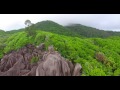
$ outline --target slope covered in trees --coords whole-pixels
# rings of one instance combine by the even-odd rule
[[[59,24],[49,20],[45,21],[44,21],[36,23],[34,26],[36,30],[41,30],[54,33],[62,35],[71,36],[77,36],[77,35],[71,32],[70,31],[70,30],[61,25],[59,25]],[[80,35],[79,36],[80,38]]]
[[[113,36],[120,36],[120,32],[107,31],[101,30],[91,27],[85,26],[86,25],[76,24],[72,24],[67,26],[63,26],[55,22],[48,20],[46,21],[39,22],[35,24],[34,25],[34,30],[40,30],[49,32],[58,34],[68,36],[76,37],[85,38],[85,37],[90,38],[94,37],[97,38],[105,38]],[[5,32],[11,34],[15,33],[20,32],[25,30],[25,28],[22,29],[9,31]]]
[[[82,39],[82,38],[66,36],[42,31],[38,30],[37,33],[37,34],[34,38],[30,36],[28,37],[26,32],[21,32],[13,34],[11,37],[9,37],[5,43],[7,45],[4,49],[3,52],[6,53],[11,51],[12,50],[17,50],[27,44],[33,44],[37,46],[38,45],[41,43],[45,43],[46,47],[46,51],[49,45],[53,45],[55,49],[55,50],[59,51],[62,55],[64,57],[70,60],[75,63],[76,62],[81,64],[83,68],[82,75],[83,76],[107,76],[120,75],[120,37],[113,37],[104,39],[98,38],[88,38]]]
[[[45,21],[44,21],[36,23],[34,26],[34,27],[37,31],[38,29],[41,30],[54,33],[63,35],[68,36],[76,37],[80,37],[84,38],[85,37],[89,38],[87,37],[92,38],[90,37],[104,38],[114,36],[120,36],[120,32],[107,31],[101,30],[91,27],[85,26],[86,25],[76,24],[72,24],[67,26],[63,26],[59,24],[49,20]]]
[[[24,28],[22,29],[15,30],[7,31],[6,30],[6,34],[13,34],[19,32],[26,30]]]
[[[0,31],[0,35],[5,34],[5,31],[1,30]]]
[[[10,36],[12,34],[7,34],[5,31],[1,30],[0,31],[0,58],[2,58],[3,54],[4,47],[7,45],[5,43],[6,41]]]
[[[2,30],[0,30],[0,57],[1,59],[4,55],[4,54],[12,52],[14,50],[18,50],[28,44],[38,45],[41,43],[45,43],[46,47],[46,51],[48,46],[53,45],[56,51],[57,51],[62,54],[61,55],[67,59],[72,61],[74,63],[80,63],[82,66],[83,67],[82,76],[119,76],[120,74],[120,32],[104,31],[93,28],[77,24],[73,25],[65,26],[65,27],[54,22],[50,21],[43,21],[35,24],[34,23],[34,28],[30,29],[33,31],[31,32],[36,32],[34,36],[34,37],[31,35],[27,35],[27,32],[23,29],[15,30],[6,32]]]
[[[65,27],[71,30],[70,31],[70,32],[77,33],[79,35],[81,35],[85,37],[91,37],[104,38],[112,36],[120,36],[120,32],[116,32],[110,31],[99,30],[95,28],[90,27],[79,24],[72,24]]]

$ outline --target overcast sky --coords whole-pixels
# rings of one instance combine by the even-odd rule
[[[16,29],[23,28],[25,27],[24,23],[27,19],[31,20],[32,23],[36,23],[44,20],[51,20],[56,22],[62,25],[66,25],[70,23],[77,23],[93,27],[100,29],[105,30],[120,31],[120,14],[0,14],[0,29],[7,31],[10,30]]]

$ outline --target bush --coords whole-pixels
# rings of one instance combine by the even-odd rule
[[[106,39],[100,39],[96,38],[95,40],[91,38],[91,39],[86,38],[82,39],[82,38],[66,36],[52,33],[42,31],[38,30],[36,34],[37,34],[35,37],[29,36],[28,37],[26,32],[21,32],[14,34],[6,40],[5,40],[6,42],[5,43],[6,45],[2,51],[2,49],[1,47],[0,55],[3,55],[3,51],[6,52],[13,50],[19,49],[20,48],[27,44],[33,44],[38,45],[41,43],[45,43],[46,49],[46,51],[49,45],[53,45],[55,49],[56,50],[61,53],[62,56],[72,61],[73,62],[79,63],[82,65],[83,69],[83,76],[104,76],[119,75],[120,63],[120,42],[119,38],[118,40],[114,38],[114,40],[108,38]],[[33,57],[31,61],[31,63],[37,62],[37,57]],[[115,44],[112,44],[113,43]]]
[[[106,58],[104,54],[100,52],[97,52],[95,56],[97,60],[103,63],[107,62],[106,61]]]
[[[36,63],[40,60],[39,59],[38,57],[33,57],[30,62],[31,64]]]
[[[89,72],[89,75],[92,76],[106,76],[105,72],[102,70],[98,68],[95,68]]]
[[[114,71],[114,76],[120,76],[120,69],[118,69]]]

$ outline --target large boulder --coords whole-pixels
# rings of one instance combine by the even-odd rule
[[[80,71],[82,70],[82,66],[81,65],[77,63],[74,68],[73,74],[71,75],[76,76],[80,76],[81,75]]]
[[[45,60],[39,64],[36,70],[36,76],[70,76],[71,74],[70,75],[70,70],[69,66],[66,61],[62,60],[61,57],[60,57],[55,54],[49,54],[46,58],[46,60]]]
[[[45,51],[45,44],[43,43],[37,47],[34,47],[36,46],[30,44],[16,51],[12,51],[7,54],[1,59],[0,64],[0,76],[80,76],[81,74],[81,70],[82,68],[80,64],[73,64],[71,61],[67,60],[63,57],[61,55],[59,52],[55,51],[53,46],[49,46],[48,49],[48,51]],[[39,60],[37,62],[31,63],[32,60],[37,60],[35,59]]]
[[[58,52],[54,51],[53,47],[51,46],[49,47],[48,48],[48,52],[44,54],[43,59],[45,59],[41,62],[39,64],[36,70],[36,76],[80,76],[80,72],[82,68],[80,64],[75,64],[77,65],[71,64],[73,63],[69,61],[62,57]]]

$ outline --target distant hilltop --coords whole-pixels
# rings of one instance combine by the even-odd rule
[[[100,38],[104,38],[114,36],[120,36],[120,32],[109,31],[101,30],[91,27],[79,24],[74,23],[72,24],[66,25],[68,26],[63,26],[57,23],[50,20],[45,20],[47,21],[42,21],[35,24],[34,25],[34,29],[39,30],[41,30],[49,32],[63,35],[75,37],[87,37],[88,39],[88,37],[92,38],[90,37]],[[6,33],[14,33],[24,31],[24,28],[23,28],[16,30],[6,31]]]

